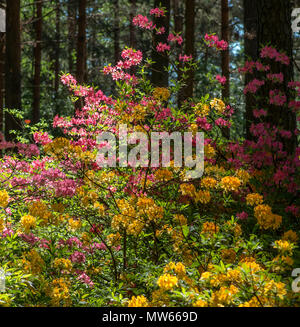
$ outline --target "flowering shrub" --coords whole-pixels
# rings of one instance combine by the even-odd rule
[[[222,138],[221,128],[231,128],[233,109],[221,100],[208,95],[178,108],[176,104],[176,85],[165,88],[157,88],[150,84],[145,73],[148,66],[140,51],[127,48],[121,53],[122,60],[115,66],[106,66],[103,71],[117,81],[118,96],[107,96],[100,90],[78,84],[74,77],[66,73],[61,79],[73,95],[84,99],[84,107],[72,117],[54,117],[53,128],[59,128],[62,136],[55,138],[44,131],[32,130],[33,144],[0,143],[5,152],[1,159],[0,176],[0,259],[7,276],[5,293],[0,293],[0,304],[6,306],[212,306],[293,306],[299,304],[299,296],[291,290],[291,270],[300,263],[298,250],[299,238],[299,148],[289,156],[283,146],[282,139],[291,137],[290,132],[261,122],[252,126],[253,140],[240,142],[227,141]],[[159,132],[188,131],[194,135],[198,131],[205,132],[205,168],[203,177],[188,180],[186,167],[177,168],[172,159],[170,167],[102,167],[96,159],[97,153],[105,144],[97,142],[97,137],[108,130],[118,136],[121,124],[126,124],[129,132],[138,131],[147,136],[152,131]],[[267,73],[266,78],[275,84],[282,82],[282,76],[273,74],[265,64],[247,62],[241,71],[250,72],[256,69]],[[288,57],[267,46],[262,51],[260,56],[288,65]],[[270,96],[270,102],[280,106],[287,105],[287,110],[298,110],[297,102],[286,104],[284,94],[274,91]],[[215,35],[206,35],[203,41],[220,52],[229,46]],[[153,21],[139,14],[132,22],[140,28],[154,30]],[[157,51],[172,51],[172,42],[182,43],[181,37],[170,33],[167,44],[157,44]],[[244,90],[253,93],[266,82],[254,79]],[[189,68],[194,65],[192,58],[181,53],[175,62],[182,61]],[[258,119],[267,113],[266,108],[256,108],[255,115]],[[156,8],[150,14],[158,17],[165,14],[164,9]],[[135,75],[126,72],[133,66],[139,66],[139,72]],[[299,93],[299,83],[291,81],[290,87]],[[222,77],[218,76],[219,83],[225,82]]]

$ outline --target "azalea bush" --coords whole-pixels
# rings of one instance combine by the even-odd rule
[[[245,92],[255,93],[267,82],[275,83],[274,89],[264,108],[254,108],[254,115],[259,121],[251,127],[253,140],[231,141],[224,138],[222,131],[233,125],[234,109],[219,99],[204,93],[200,99],[189,99],[178,108],[177,94],[186,81],[186,72],[197,67],[192,57],[172,50],[183,42],[182,37],[171,33],[166,44],[155,44],[157,51],[170,55],[171,60],[170,72],[179,68],[183,71],[182,81],[171,81],[169,88],[151,86],[148,73],[151,64],[139,50],[125,48],[117,65],[104,67],[103,73],[111,76],[116,82],[116,96],[107,96],[101,91],[86,85],[79,85],[71,74],[62,74],[61,81],[69,90],[74,101],[81,99],[84,105],[73,117],[55,117],[53,124],[57,138],[45,131],[45,126],[32,126],[25,124],[19,143],[1,141],[3,152],[0,169],[0,264],[5,274],[5,290],[0,295],[0,305],[7,306],[195,306],[299,306],[299,294],[292,291],[292,270],[300,265],[299,254],[299,147],[291,155],[285,148],[285,141],[292,138],[292,132],[264,122],[270,103],[295,112],[299,109],[299,101],[288,103],[286,97],[276,90],[276,83],[282,83],[284,76],[272,73],[268,60],[290,65],[289,58],[270,47],[263,47],[259,62],[246,62],[241,72],[250,72],[256,69],[263,72],[261,80],[254,80],[245,87]],[[129,132],[141,132],[148,140],[151,132],[189,132],[193,145],[198,132],[204,132],[204,174],[198,178],[188,178],[188,167],[177,167],[172,157],[169,167],[134,166],[131,162],[128,166],[103,167],[97,159],[97,153],[106,145],[96,141],[104,132],[112,132],[118,140],[120,125],[126,125]],[[165,31],[154,26],[150,18],[138,14],[133,21],[136,26],[159,34]],[[213,47],[218,51],[226,49],[228,45],[216,36],[207,34],[203,39],[203,45]],[[300,83],[291,80],[289,86],[297,99],[300,91]],[[156,8],[149,13],[157,16],[165,15],[164,9]],[[224,77],[216,76],[216,83],[224,84]]]

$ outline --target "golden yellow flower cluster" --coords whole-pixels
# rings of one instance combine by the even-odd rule
[[[222,178],[221,182],[220,183],[221,188],[226,192],[233,191],[237,191],[239,188],[241,184],[241,180],[236,177],[227,176],[227,177]]]
[[[173,174],[170,170],[161,168],[162,169],[158,169],[154,174],[154,176],[156,180],[165,182],[171,180],[173,178]]]
[[[67,280],[63,278],[59,278],[52,281],[51,286],[48,291],[48,294],[51,298],[51,304],[56,307],[63,306],[67,307],[71,305],[70,292],[69,288],[70,284]]]
[[[174,288],[178,283],[178,278],[175,276],[167,273],[161,276],[160,276],[157,282],[158,285],[161,289],[166,290],[170,290]]]
[[[264,229],[268,229],[273,228],[271,229],[276,229],[281,225],[282,221],[282,217],[278,215],[272,213],[271,207],[270,206],[261,204],[261,205],[256,206],[254,209],[254,215],[257,220],[260,227]]]
[[[128,302],[128,307],[149,307],[149,303],[147,299],[147,298],[142,295],[143,296],[136,296],[138,297],[133,296]]]
[[[39,254],[35,249],[31,249],[27,254],[25,254],[23,259],[24,269],[33,274],[40,274],[42,271],[44,267],[45,263],[41,256]]]
[[[166,101],[168,100],[170,96],[170,91],[166,88],[162,87],[158,87],[154,89],[153,93],[153,97],[157,100]]]
[[[36,227],[36,218],[30,215],[23,215],[20,221],[21,225],[25,232],[25,233],[29,233],[31,229]]]
[[[70,260],[69,259],[61,258],[56,258],[53,263],[53,267],[57,269],[59,269],[63,271],[67,271],[67,272],[71,271],[72,267],[72,264]]]
[[[7,206],[9,202],[9,196],[6,190],[1,190],[0,193],[0,207],[3,208],[7,207]]]
[[[51,222],[52,214],[48,209],[47,205],[42,201],[34,201],[28,205],[28,208],[30,215],[41,219],[43,224],[45,225],[50,223]]]
[[[226,107],[224,103],[221,99],[214,98],[210,103],[211,108],[216,110],[219,114],[223,114],[226,108]]]
[[[216,179],[210,177],[207,177],[203,178],[201,182],[201,186],[206,189],[212,189],[216,187],[217,183]]]
[[[257,193],[251,193],[246,196],[246,201],[247,205],[254,206],[255,206],[259,205],[263,203],[263,196]]]
[[[69,226],[70,230],[75,231],[81,228],[82,227],[82,223],[80,219],[79,218],[75,219],[74,218],[70,218],[68,221]]]
[[[195,115],[200,117],[202,118],[206,117],[209,113],[210,112],[210,108],[208,104],[200,103],[199,103],[194,106],[194,111]]]
[[[243,184],[247,184],[249,181],[251,177],[251,175],[246,171],[242,169],[239,169],[236,174],[236,178],[237,177],[240,179]]]
[[[291,230],[290,230],[286,232],[285,232],[282,238],[283,240],[290,241],[292,243],[297,243],[298,239],[298,237],[297,233]]]
[[[205,222],[203,223],[202,232],[203,234],[207,234],[212,235],[218,233],[219,229],[219,225],[218,227],[214,222]]]
[[[184,264],[180,262],[177,263],[171,262],[167,264],[164,269],[164,273],[171,272],[175,272],[176,275],[180,278],[184,277],[186,274],[186,269]]]
[[[291,254],[293,250],[293,244],[288,241],[284,240],[277,240],[276,242],[275,240],[274,248],[278,249],[281,253],[286,253]]]

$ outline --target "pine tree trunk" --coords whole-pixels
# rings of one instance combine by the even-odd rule
[[[174,27],[175,33],[180,33],[181,37],[183,34],[183,18],[181,2],[178,0],[172,0],[172,4],[174,16]],[[183,68],[182,62],[179,61],[178,65],[177,66],[177,80],[181,82],[182,77],[182,73],[181,69]],[[180,107],[183,100],[183,90],[180,90],[178,94],[178,107]],[[182,52],[182,46],[177,44],[177,52],[176,54],[178,59],[180,53]]]
[[[75,43],[76,27],[76,12],[77,2],[73,3],[72,4],[72,0],[68,0],[67,8],[68,14],[68,61],[69,71],[72,75],[74,71],[74,67],[73,52],[75,48]]]
[[[117,64],[120,58],[120,35],[119,16],[119,0],[114,0],[113,5],[114,3],[114,32],[113,30],[114,38],[114,58],[115,64]]]
[[[258,25],[257,0],[244,0],[244,43],[245,61],[250,60],[256,61],[258,58],[259,49],[258,51],[258,44],[257,37]],[[253,113],[253,108],[255,104],[255,98],[248,93],[245,97],[246,109],[245,115],[246,125],[246,135],[247,139],[252,139],[252,136],[250,132],[250,126],[254,120]],[[245,86],[253,79],[253,75],[249,74],[245,74]]]
[[[160,7],[160,5],[166,9],[166,13],[165,17],[154,17],[154,23],[157,28],[165,27],[165,33],[163,34],[157,35],[155,31],[153,32],[152,55],[152,61],[154,62],[152,66],[151,81],[154,86],[159,87],[168,87],[168,82],[169,76],[165,69],[169,67],[169,59],[166,53],[160,53],[156,51],[156,46],[160,43],[167,43],[167,39],[169,34],[170,16],[170,0],[154,0],[154,7]]]
[[[4,105],[5,89],[4,80],[5,60],[5,33],[2,33],[1,31],[0,36],[0,132],[2,135],[3,129],[3,121],[4,117],[3,112]]]
[[[6,8],[6,22],[7,30],[6,34],[5,79],[5,107],[11,109],[16,109],[21,110],[21,62],[20,17],[20,0],[8,0]],[[13,136],[9,134],[11,130],[20,130],[20,124],[18,119],[12,117],[7,112],[5,115],[5,134],[6,140],[12,140]]]
[[[56,0],[56,39],[55,58],[55,94],[56,98],[58,97],[60,80],[59,78],[60,70],[60,24],[60,0]],[[58,113],[58,107],[56,110],[56,113]]]
[[[130,2],[130,47],[135,49],[136,47],[136,29],[132,22],[134,17],[136,16],[136,0],[132,0],[128,1]]]
[[[84,80],[85,74],[85,70],[86,64],[85,66],[86,50],[86,0],[79,0],[79,5],[78,10],[79,8],[78,17],[78,28],[77,49],[77,72],[76,76],[79,83],[83,83],[86,81]]]
[[[195,56],[195,0],[185,0],[185,54],[189,56],[192,55],[193,59]],[[185,100],[193,97],[194,87],[194,71],[190,69],[187,73],[188,76],[186,82],[186,86],[183,91]]]
[[[78,24],[77,47],[77,54],[76,73],[76,77],[79,84],[82,84],[86,82],[86,4],[87,0],[79,0],[78,11]],[[75,108],[79,109],[83,107],[83,100],[81,97],[75,104]]]
[[[230,57],[229,46],[228,49],[224,51],[221,52],[222,68],[222,75],[226,77],[226,82],[222,89],[222,97],[225,102],[228,102],[230,97]],[[229,11],[228,0],[221,0],[221,38],[229,44]],[[227,127],[222,130],[223,137],[224,136],[229,139],[230,135],[230,131]]]
[[[34,124],[40,120],[40,94],[41,72],[41,55],[42,51],[41,47],[42,37],[42,0],[36,0],[36,16],[34,25],[36,38],[35,42],[34,53],[34,72],[33,95],[33,108],[32,119]]]

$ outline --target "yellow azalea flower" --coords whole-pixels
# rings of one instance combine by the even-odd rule
[[[291,230],[290,230],[286,232],[285,232],[282,238],[283,240],[290,241],[292,243],[297,243],[298,239],[298,237],[297,233]]]
[[[147,299],[147,298],[142,295],[143,296],[136,296],[138,297],[133,296],[128,302],[128,307],[149,307],[149,303]]]
[[[170,290],[174,288],[178,283],[178,280],[176,276],[171,275],[167,273],[159,277],[159,278],[157,282],[158,286],[162,289],[166,290]]]
[[[3,208],[7,207],[7,206],[9,202],[9,196],[6,190],[1,190],[0,193],[0,207]]]
[[[255,206],[259,205],[263,203],[263,196],[257,193],[251,193],[246,196],[246,201],[247,205],[254,206]]]
[[[25,232],[25,233],[29,233],[30,229],[35,228],[36,226],[36,218],[30,215],[24,215],[21,219],[20,221],[21,225],[23,228]]]
[[[236,177],[227,176],[227,177],[222,178],[220,185],[222,189],[226,192],[233,191],[237,191],[239,188],[241,184],[241,181]]]
[[[166,88],[162,87],[158,87],[154,89],[153,93],[153,97],[157,100],[167,101],[168,100],[170,96],[170,91]]]

